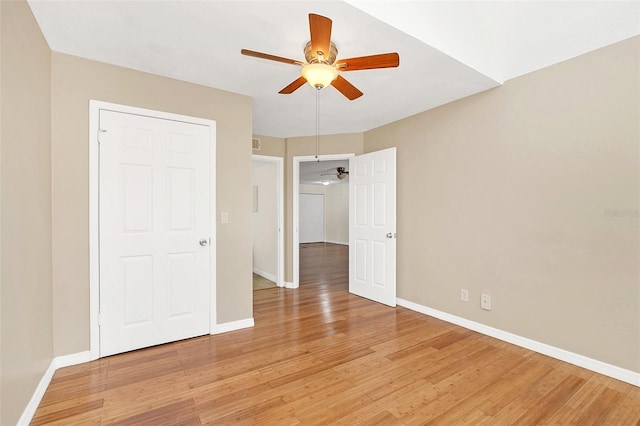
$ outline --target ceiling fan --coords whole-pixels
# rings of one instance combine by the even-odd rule
[[[244,55],[296,65],[302,66],[302,75],[280,91],[281,94],[290,94],[299,88],[307,82],[313,87],[319,90],[330,84],[351,101],[363,95],[363,93],[341,76],[339,72],[395,67],[399,66],[399,56],[397,52],[336,60],[338,51],[331,39],[332,20],[328,18],[317,14],[309,14],[310,40],[306,45],[304,51],[306,62],[286,58],[250,50],[242,49],[240,53]]]
[[[338,179],[342,180],[343,179],[349,175],[349,171],[347,171],[345,167],[336,167],[336,171],[335,176],[336,175]],[[328,173],[324,174],[321,174],[321,176],[335,175],[333,174],[335,173]]]

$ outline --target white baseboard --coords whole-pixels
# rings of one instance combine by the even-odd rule
[[[61,356],[54,358],[56,365],[56,369],[79,364],[90,361],[90,351],[86,351],[77,353]]]
[[[299,287],[300,286],[296,286],[293,282],[284,282],[284,287],[288,289],[295,289]]]
[[[90,352],[87,351],[53,358],[48,368],[41,379],[34,392],[30,400],[18,421],[18,426],[26,425],[30,424],[35,413],[56,370],[60,368],[87,362],[90,360]]]
[[[19,426],[25,425],[25,426],[30,424],[33,417],[56,370],[55,362],[55,358],[54,358],[45,372],[23,412],[17,424]]]
[[[333,241],[328,240],[324,242],[327,243],[342,245],[347,245],[348,247],[349,243],[348,242],[334,241]]]
[[[255,323],[253,318],[249,318],[247,319],[239,320],[220,324],[216,324],[215,329],[209,334],[215,335],[213,334],[219,334],[238,330],[253,327]]]
[[[266,272],[254,267],[252,272],[266,279],[275,283],[277,283],[277,277],[274,275]]]
[[[397,298],[397,304],[401,306],[423,314],[428,315],[495,338],[551,357],[607,376],[640,387],[640,373],[629,370],[562,349],[489,326],[434,309],[399,298]]]

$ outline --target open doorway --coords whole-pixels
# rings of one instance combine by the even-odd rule
[[[321,195],[323,199],[323,218],[322,242],[315,242],[310,244],[335,244],[348,247],[349,195],[348,174],[339,172],[338,167],[348,170],[348,159],[355,154],[320,155],[319,160],[314,156],[302,156],[293,158],[293,245],[293,287],[298,288],[300,284],[300,271],[301,229],[302,222],[301,217],[301,193]],[[302,245],[304,247],[317,249],[318,247]]]
[[[253,290],[284,286],[284,259],[283,216],[284,211],[283,200],[283,158],[276,157],[253,155],[253,195]]]

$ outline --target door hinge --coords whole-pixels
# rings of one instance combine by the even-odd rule
[[[107,130],[99,129],[98,131],[97,138],[97,142],[100,143],[102,142],[101,137],[102,134],[107,132]]]
[[[99,311],[98,316],[98,326],[100,327],[102,324],[102,315]]]

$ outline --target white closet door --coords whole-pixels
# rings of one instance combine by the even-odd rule
[[[210,246],[210,163],[209,126],[101,110],[99,209],[100,267],[100,357],[209,333],[210,287],[211,283]]]
[[[299,243],[305,243],[324,242],[324,195],[320,194],[306,194],[302,193],[299,197],[299,204],[300,226]]]

